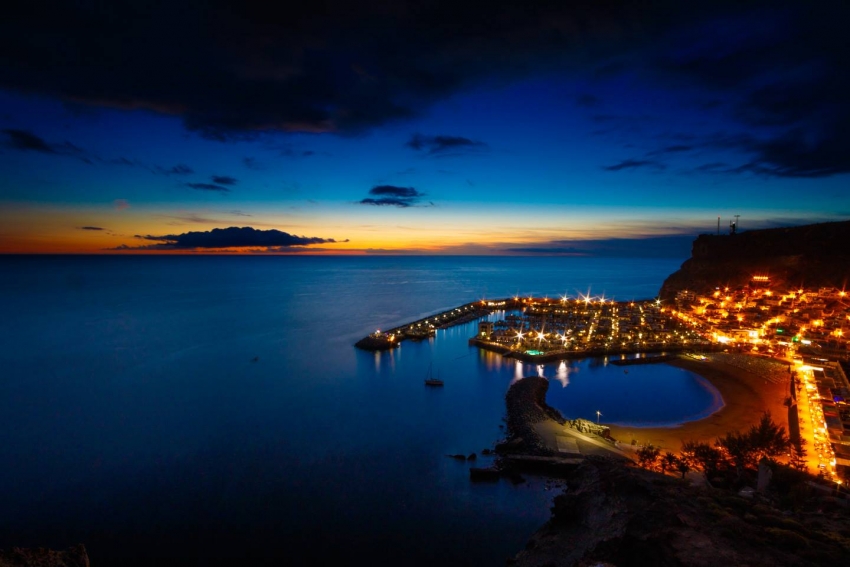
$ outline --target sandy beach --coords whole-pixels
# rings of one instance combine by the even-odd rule
[[[758,421],[764,411],[770,411],[774,421],[788,429],[787,410],[783,403],[789,392],[789,372],[787,363],[745,355],[716,353],[707,355],[705,360],[701,361],[682,357],[666,363],[688,370],[705,378],[720,392],[725,406],[705,419],[686,423],[676,427],[626,427],[610,425],[612,437],[620,441],[622,445],[630,445],[633,439],[640,445],[649,443],[674,452],[679,451],[684,440],[712,441],[728,432],[747,428]]]

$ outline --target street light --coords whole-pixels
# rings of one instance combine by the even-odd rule
[[[601,415],[601,412],[597,410],[596,412],[597,416],[597,424],[599,424],[599,419]]]

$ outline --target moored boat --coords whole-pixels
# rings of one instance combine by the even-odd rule
[[[432,373],[432,366],[430,363],[428,373],[425,380],[425,385],[428,386],[438,386],[436,387],[444,386],[444,382],[439,378],[433,378]]]

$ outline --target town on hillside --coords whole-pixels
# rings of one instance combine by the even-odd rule
[[[675,305],[667,309],[672,316],[695,329],[706,339],[731,349],[759,356],[788,360],[791,380],[790,415],[796,415],[798,420],[788,419],[792,435],[796,434],[813,449],[821,473],[839,483],[848,476],[846,467],[850,467],[850,362],[850,298],[845,290],[832,287],[781,289],[773,288],[769,275],[754,275],[748,285],[733,288],[718,288],[708,295],[682,290],[676,294]]]

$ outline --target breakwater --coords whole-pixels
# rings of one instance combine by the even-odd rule
[[[519,453],[527,455],[552,456],[554,452],[546,446],[534,428],[534,424],[547,420],[553,420],[562,425],[567,422],[558,410],[546,404],[546,393],[549,387],[549,382],[546,378],[534,377],[527,377],[512,384],[507,393],[506,398],[508,439],[496,446],[496,453]]]
[[[473,302],[395,327],[388,330],[378,330],[357,342],[355,346],[360,349],[372,351],[388,350],[397,347],[405,340],[422,340],[434,336],[437,329],[443,329],[477,320],[493,311],[517,309],[522,305],[521,299],[513,298],[494,300],[485,300]]]

